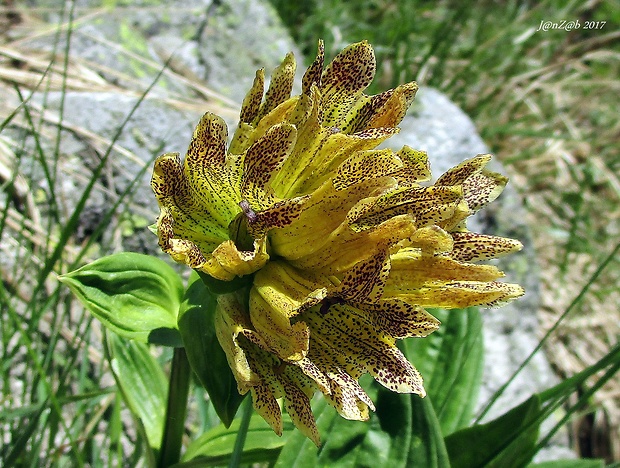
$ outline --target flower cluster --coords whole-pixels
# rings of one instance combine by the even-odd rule
[[[375,147],[395,133],[418,88],[412,82],[374,96],[363,94],[375,74],[375,56],[368,42],[349,45],[325,68],[322,42],[316,58],[303,77],[301,95],[290,97],[296,68],[294,58],[289,54],[273,73],[268,90],[264,93],[264,73],[260,69],[242,106],[239,125],[227,149],[227,127],[222,119],[207,112],[198,124],[183,162],[177,153],[164,154],[156,161],[152,183],[161,210],[157,226],[160,247],[177,261],[222,281],[251,274],[251,287],[243,294],[218,295],[216,331],[242,394],[251,391],[254,407],[279,435],[282,431],[280,398],[293,422],[308,437],[319,445],[319,436],[309,402],[317,390],[346,419],[366,420],[375,406],[357,380],[369,372],[377,382],[396,392],[425,394],[421,377],[396,346],[397,339],[426,336],[438,328],[439,323],[424,307],[459,308],[477,305],[496,306],[524,294],[520,286],[496,281],[504,275],[494,266],[478,263],[521,249],[519,241],[469,232],[465,219],[501,194],[507,178],[484,169],[491,156],[479,155],[446,172],[432,186],[427,154],[405,146],[397,152]]]

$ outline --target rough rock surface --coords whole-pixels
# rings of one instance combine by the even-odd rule
[[[126,74],[128,86],[147,86],[155,73],[133,58],[112,52],[108,43],[128,44],[136,51],[147,50],[155,63],[161,66],[173,51],[175,55],[169,66],[180,75],[205,81],[210,88],[239,104],[250,85],[256,69],[262,67],[269,71],[295,46],[271,8],[261,0],[193,0],[184,3],[183,8],[147,13],[131,16],[130,12],[122,17],[109,12],[80,27],[74,35],[72,53]],[[470,229],[520,239],[525,245],[524,251],[502,263],[509,280],[524,285],[528,293],[524,298],[501,309],[486,311],[484,315],[484,337],[486,356],[483,388],[480,397],[481,408],[498,386],[506,381],[537,343],[538,276],[534,253],[518,196],[509,186],[502,196],[478,215]],[[470,119],[443,95],[435,90],[423,88],[419,91],[416,103],[402,124],[400,134],[387,141],[387,146],[397,149],[405,144],[428,152],[435,177],[463,160],[488,151]],[[157,154],[169,151],[184,153],[200,110],[168,105],[163,98],[170,93],[196,92],[173,79],[164,77],[160,86],[138,108],[117,144],[137,155],[143,164],[150,163]],[[111,93],[70,91],[65,96],[65,119],[99,135],[112,138],[126,115],[137,101],[136,96]],[[531,394],[554,384],[553,374],[544,356],[539,353],[512,384],[497,403],[489,416],[502,413]],[[127,184],[140,167],[136,162],[115,154],[111,169]],[[74,157],[73,164],[81,164],[84,160],[82,153],[87,146],[82,139],[68,133],[63,140],[63,152]],[[144,205],[145,213],[155,215],[154,200],[149,188],[147,171],[134,199],[137,205]],[[60,95],[50,94],[46,104],[51,110],[60,106]],[[542,458],[552,458],[570,453],[547,452]],[[233,114],[227,114],[228,122],[235,122]],[[117,80],[124,80],[115,73],[110,74]],[[495,170],[505,172],[495,163]]]

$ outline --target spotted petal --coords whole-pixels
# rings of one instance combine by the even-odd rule
[[[320,41],[317,57],[304,75],[301,95],[290,97],[296,65],[290,53],[274,71],[266,93],[264,70],[259,70],[242,105],[239,126],[226,150],[228,132],[223,120],[207,112],[197,126],[183,162],[177,153],[168,153],[157,159],[151,183],[161,209],[156,228],[160,247],[174,259],[223,281],[247,275],[244,289],[218,296],[215,320],[217,336],[242,394],[251,393],[254,407],[278,435],[282,433],[281,399],[295,426],[318,446],[320,440],[310,401],[317,390],[346,419],[366,420],[375,406],[357,380],[367,372],[388,389],[425,396],[421,375],[396,347],[397,339],[426,336],[438,328],[440,323],[423,307],[459,308],[475,305],[498,306],[523,294],[521,286],[499,282],[503,274],[497,267],[477,262],[516,251],[522,246],[516,241],[467,231],[466,219],[501,194],[507,179],[486,169],[491,155],[479,155],[447,171],[432,185],[420,185],[432,179],[427,154],[405,146],[397,152],[375,147],[395,133],[418,88],[413,82],[373,96],[364,94],[375,73],[375,56],[367,41],[349,46],[324,68],[324,46]]]

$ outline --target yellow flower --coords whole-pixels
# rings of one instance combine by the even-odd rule
[[[370,373],[376,381],[393,391],[425,395],[421,376],[396,347],[396,339],[427,336],[440,325],[423,307],[459,308],[476,305],[498,305],[524,294],[520,286],[496,281],[504,275],[496,267],[476,263],[521,249],[519,241],[468,232],[465,219],[498,196],[508,180],[484,169],[491,156],[479,155],[446,172],[432,185],[420,185],[431,178],[426,153],[405,147],[397,151],[374,149],[395,132],[418,88],[413,82],[371,97],[363,93],[376,72],[374,54],[368,42],[349,45],[324,70],[322,42],[316,59],[304,75],[301,95],[290,97],[296,65],[290,54],[273,73],[269,88],[264,96],[264,75],[261,69],[242,105],[239,125],[227,150],[227,129],[222,119],[207,112],[196,128],[184,161],[173,152],[157,159],[151,183],[161,210],[157,225],[160,247],[178,261],[222,281],[252,274],[250,293],[218,295],[216,331],[242,394],[251,392],[255,409],[279,435],[282,431],[280,398],[295,425],[318,445],[319,437],[309,401],[318,389],[344,418],[365,421],[374,405],[357,381],[363,373]]]

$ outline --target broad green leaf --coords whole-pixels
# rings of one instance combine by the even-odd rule
[[[161,447],[167,398],[167,379],[161,367],[151,354],[148,345],[132,340],[126,340],[110,332],[107,336],[107,343],[111,366],[117,384],[128,407],[143,428],[150,447],[157,451]]]
[[[604,468],[605,464],[604,460],[596,459],[567,459],[563,460],[560,460],[544,462],[533,464],[528,465],[528,468]]]
[[[561,405],[565,403],[573,392],[579,392],[579,398],[567,407],[566,413],[538,442],[534,452],[546,445],[556,432],[569,421],[572,415],[583,410],[584,406],[588,405],[592,397],[600,388],[617,375],[620,369],[620,343],[616,343],[603,358],[574,376],[539,394],[541,401],[545,407],[546,412],[543,418],[550,414]],[[593,383],[586,383],[589,377],[599,373]]]
[[[570,417],[571,412],[581,408],[598,388],[615,375],[620,367],[620,345],[616,345],[599,361],[578,374],[539,394],[495,420],[483,425],[476,425],[446,437],[446,444],[455,466],[499,466],[516,464],[520,466],[530,461],[540,448],[544,447],[556,429],[562,426]],[[548,434],[537,441],[537,436],[541,422],[545,420],[578,389],[582,394],[579,401],[569,408],[567,413]],[[597,382],[589,386],[585,383],[588,378],[606,368],[607,369]],[[476,443],[476,449],[468,453],[466,449]],[[481,460],[480,457],[488,457],[490,461]]]
[[[215,332],[214,319],[216,304],[216,296],[211,293],[196,273],[192,273],[179,313],[178,326],[190,365],[201,383],[207,391],[215,409],[219,417],[226,426],[230,425],[243,398],[237,391],[237,384],[228,364],[226,356],[219,343]]]
[[[440,329],[424,339],[411,338],[402,342],[405,354],[421,373],[424,379],[424,385],[428,395],[432,398],[433,406],[439,421],[443,435],[447,435],[467,425],[471,422],[482,379],[484,351],[482,336],[482,322],[478,308],[467,308],[469,309],[448,311],[441,309],[431,311],[442,323]]]
[[[181,279],[171,267],[161,260],[154,257],[135,253],[121,253],[104,257],[77,270],[59,277],[60,281],[66,284],[88,310],[108,328],[122,337],[171,346],[181,346],[180,337],[177,330],[177,315],[183,292],[183,285]]]
[[[609,352],[598,361],[575,375],[544,391],[539,394],[542,403],[550,403],[562,401],[574,392],[580,390],[583,392],[584,383],[593,375],[609,367],[612,371],[611,376],[615,375],[613,370],[620,362],[620,343],[616,343],[609,351]]]
[[[448,454],[441,431],[440,424],[434,411],[432,402],[429,395],[423,399],[413,395],[409,397],[412,404],[413,424],[412,422],[413,431],[409,453],[408,463],[403,467],[438,468],[448,468],[451,466]]]
[[[228,464],[233,451],[241,419],[236,418],[228,428],[221,425],[203,434],[189,445],[182,459],[183,463],[177,466],[187,467],[192,466],[214,466]],[[292,431],[292,423],[285,421],[283,437],[278,437],[267,423],[257,414],[253,414],[250,423],[241,459],[241,463],[254,463],[274,461],[278,455],[288,436]]]
[[[538,395],[534,395],[528,400],[494,420],[484,424],[475,425],[452,434],[444,439],[452,467],[460,468],[524,466],[531,460],[538,436],[541,411],[541,403]]]
[[[408,455],[414,431],[413,425],[412,402],[412,396],[394,393],[375,384],[373,387],[377,388],[376,398],[373,394],[376,410],[376,417],[372,416],[369,422],[359,424],[370,424],[367,434],[362,444],[359,454],[360,460],[373,460],[382,461],[373,466],[407,466]]]
[[[341,467],[368,467],[387,466],[396,468],[421,467],[449,467],[448,458],[437,419],[428,400],[415,395],[406,395],[393,393],[373,383],[368,393],[376,403],[376,411],[367,422],[345,420],[321,398],[313,404],[314,413],[317,417],[317,424],[323,443],[319,450],[310,441],[297,432],[293,433],[283,449],[275,467],[295,467],[318,466]]]
[[[232,293],[248,286],[252,284],[253,275],[247,275],[240,277],[236,277],[230,281],[225,281],[216,279],[209,275],[203,272],[197,272],[205,285],[212,295],[216,295]]]

